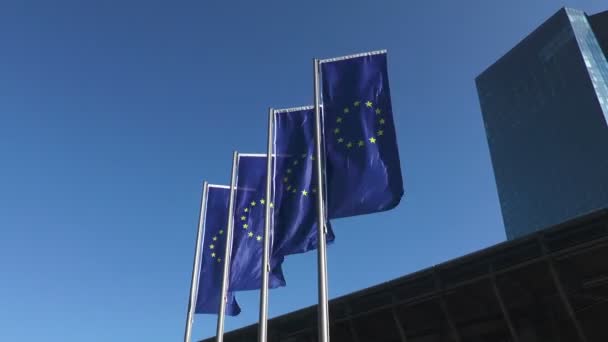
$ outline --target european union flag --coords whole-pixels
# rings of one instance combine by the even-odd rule
[[[209,185],[206,199],[204,230],[201,255],[202,259],[200,273],[195,313],[205,313],[218,314],[222,284],[223,260],[225,252],[226,222],[228,213],[229,187],[225,186]],[[226,308],[226,315],[234,316],[239,314],[241,310],[233,293],[229,291],[228,296],[228,302]]]
[[[263,247],[263,238],[265,222],[265,205],[275,206],[265,199],[266,177],[266,155],[255,155],[239,154],[238,167],[237,188],[235,206],[234,229],[232,251],[230,279],[230,291],[261,289]],[[271,270],[269,280],[269,288],[286,286],[281,267],[284,257],[270,257],[270,264]]]
[[[281,256],[305,252],[317,248],[318,240],[316,207],[317,181],[314,169],[314,107],[301,107],[275,111],[274,118],[274,151],[275,155],[273,184],[274,200],[277,204],[274,227],[273,255]],[[332,242],[335,238],[331,227],[328,222],[327,242]]]
[[[386,50],[348,57],[325,60],[321,60],[322,88],[326,158],[326,165],[328,212],[329,218],[347,217],[392,209],[399,203],[404,192],[389,87]]]

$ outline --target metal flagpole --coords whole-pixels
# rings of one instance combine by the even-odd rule
[[[316,162],[315,164],[318,188],[317,195],[317,214],[318,236],[318,326],[319,330],[318,342],[329,342],[330,338],[329,331],[328,287],[327,276],[326,230],[324,208],[324,176],[322,170],[323,166],[322,149],[321,124],[320,97],[320,63],[318,59],[314,59],[314,97],[315,119],[315,152]]]
[[[184,342],[191,342],[192,325],[195,311],[198,288],[199,284],[200,264],[201,259],[200,255],[201,251],[202,241],[204,233],[204,225],[206,213],[206,206],[208,191],[208,182],[204,181],[203,185],[200,208],[196,242],[191,284],[186,323],[184,338]]]
[[[226,232],[227,230],[226,238],[222,284],[216,334],[216,342],[223,342],[225,315],[228,288],[229,284],[230,266],[233,232],[234,210],[234,206],[236,191],[237,170],[239,153],[234,150],[231,174],[230,194],[228,210],[228,214]]]
[[[273,140],[274,135],[273,130],[274,111],[271,107],[269,110],[268,127],[267,158],[266,193],[265,197],[267,203],[265,207],[264,243],[263,250],[262,279],[260,297],[259,328],[258,333],[258,342],[267,342],[267,336],[268,304],[269,279],[270,265],[270,243],[271,221],[271,206],[272,200],[271,196],[272,168]]]

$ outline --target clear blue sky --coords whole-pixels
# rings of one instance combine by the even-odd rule
[[[400,206],[391,212],[335,221],[336,243],[329,250],[330,296],[337,297],[491,245],[505,240],[492,170],[473,78],[564,4],[592,13],[608,8],[604,0],[572,1],[352,1],[46,1],[10,0],[0,3],[0,341],[178,341],[182,337],[202,179],[217,183],[228,183],[231,151],[264,152],[266,107],[291,107],[312,103],[311,59],[385,48],[389,50],[389,70],[405,183],[406,195]],[[289,257],[284,266],[288,287],[271,292],[270,312],[273,317],[316,303],[316,254]],[[257,321],[258,292],[239,293],[243,315],[226,320],[229,330]],[[214,334],[215,316],[196,316],[195,338]]]

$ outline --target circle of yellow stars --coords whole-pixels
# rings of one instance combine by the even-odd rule
[[[211,258],[216,259],[219,264],[222,260],[222,258],[217,255],[216,250],[216,245],[218,242],[218,238],[222,236],[224,234],[224,230],[223,229],[219,229],[217,235],[212,236],[212,241],[209,245],[210,253]]]
[[[303,165],[307,162],[313,162],[315,159],[314,155],[310,155],[310,157],[308,153],[303,153],[299,156],[301,160],[295,159],[288,163],[288,166],[285,172],[286,172],[283,178],[283,183],[285,183],[285,192],[292,194],[297,194],[299,193],[302,198],[308,198],[311,194],[316,194],[317,189],[313,187],[312,189],[306,188],[299,190],[296,186],[291,184],[292,178],[296,178],[293,176],[294,168],[299,166],[297,165]]]
[[[386,121],[382,115],[384,114],[381,108],[374,106],[373,102],[370,101],[362,102],[358,100],[353,102],[352,107],[348,106],[343,109],[342,113],[336,119],[336,124],[333,130],[337,143],[346,147],[347,150],[351,150],[356,147],[361,148],[368,144],[376,144],[378,139],[384,135],[384,127]],[[378,130],[373,133],[370,137],[366,137],[365,140],[361,139],[358,140],[346,139],[344,135],[344,131],[341,124],[345,121],[345,118],[354,115],[352,113],[355,109],[359,109],[362,107],[368,109],[374,113],[376,117],[373,121],[377,123]]]
[[[239,225],[245,230],[248,230],[250,227],[248,221],[248,216],[251,211],[257,206],[262,206],[266,205],[266,200],[262,198],[258,201],[254,200],[250,202],[248,206],[242,209],[242,211],[239,222],[235,223],[235,227]],[[208,247],[210,251],[211,258],[216,259],[219,264],[223,260],[219,257],[215,251],[216,249],[216,244],[218,240],[218,235],[223,235],[224,231],[223,229],[218,230],[218,234],[212,237],[212,241]],[[249,239],[254,239],[258,242],[262,242],[262,235],[257,234],[257,235],[250,231],[246,234]],[[271,201],[269,204],[270,208],[274,208],[274,205]]]
[[[238,223],[235,224],[235,227],[240,225],[242,229],[247,230],[250,228],[249,223],[248,216],[254,208],[265,206],[267,201],[263,198],[258,201],[254,200],[251,201],[248,206],[242,209],[241,212]],[[247,234],[248,239],[254,239],[259,242],[262,242],[262,235],[254,234],[251,230]],[[274,208],[274,204],[271,202],[268,204],[270,208]]]

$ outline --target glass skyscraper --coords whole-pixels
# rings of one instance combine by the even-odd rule
[[[477,77],[476,81],[507,237],[513,239],[608,206],[608,61],[608,11],[588,17],[584,12],[564,7],[556,13],[495,63]]]

